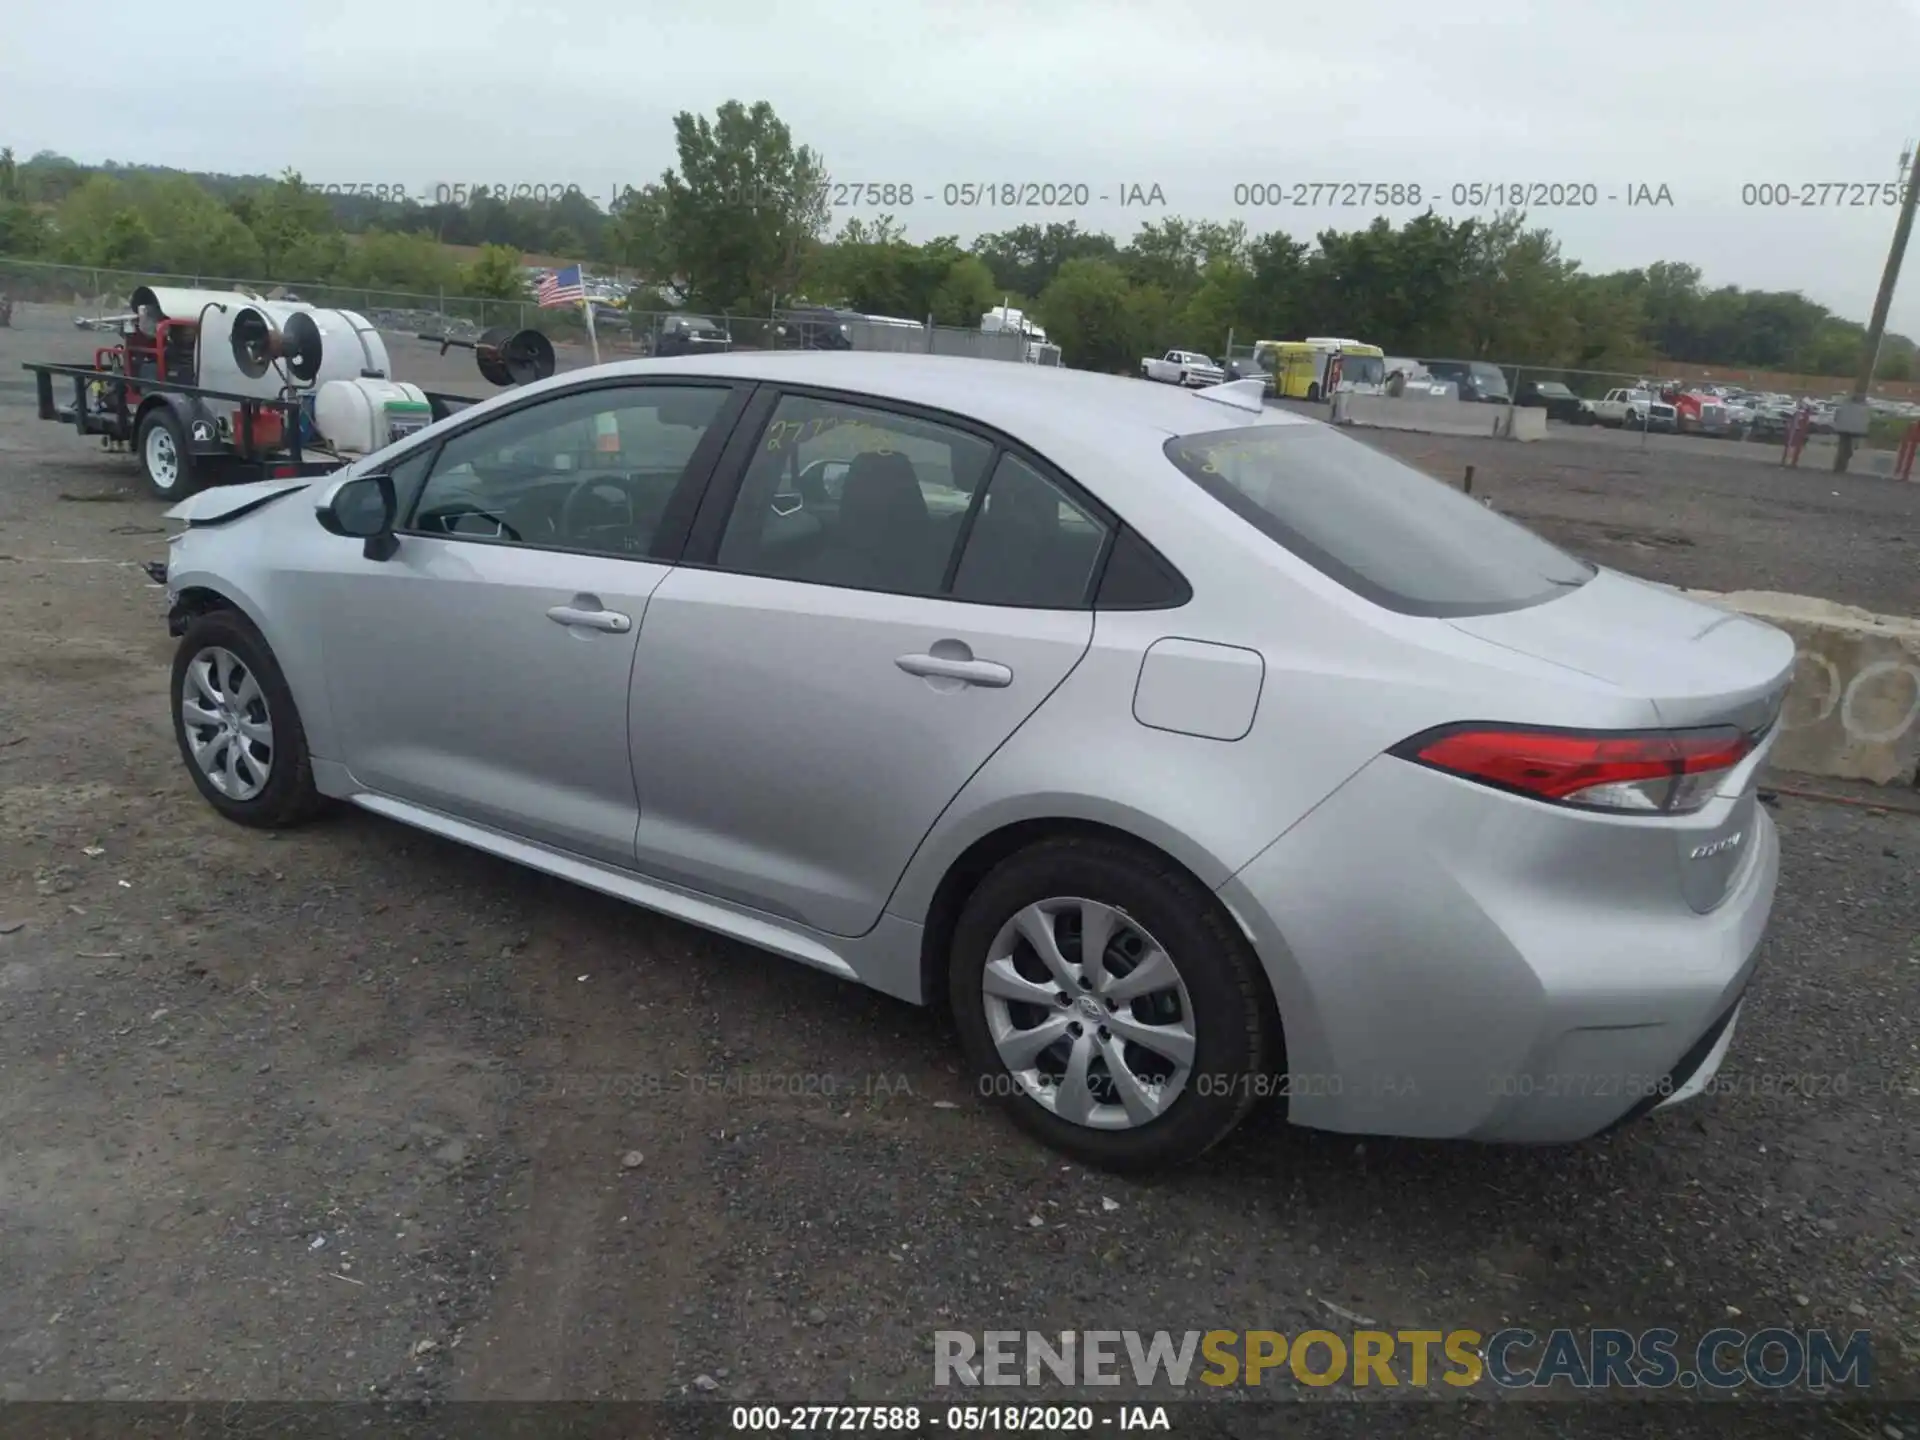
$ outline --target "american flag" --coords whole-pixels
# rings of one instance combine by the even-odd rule
[[[577,264],[547,275],[539,284],[537,290],[537,302],[540,307],[547,308],[577,304],[586,300],[581,267]]]

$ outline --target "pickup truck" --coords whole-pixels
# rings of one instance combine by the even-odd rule
[[[1205,354],[1182,350],[1168,350],[1162,358],[1143,357],[1141,368],[1142,378],[1196,388],[1224,383],[1227,378],[1223,369]]]
[[[1644,428],[1659,431],[1677,431],[1677,413],[1674,406],[1661,401],[1650,391],[1632,388],[1615,388],[1601,400],[1583,402],[1582,412],[1589,422],[1611,427]]]

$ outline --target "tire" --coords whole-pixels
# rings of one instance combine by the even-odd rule
[[[1120,842],[1064,837],[1038,843],[1006,859],[986,876],[967,900],[954,929],[948,973],[950,1007],[979,1093],[996,1098],[1017,1125],[1052,1148],[1091,1166],[1122,1173],[1156,1171],[1191,1162],[1233,1132],[1260,1094],[1277,1093],[1278,1050],[1263,973],[1250,947],[1208,892],[1170,862]],[[1170,961],[1175,983],[1102,1005],[1098,988],[1083,984],[1064,995],[1027,941],[1009,938],[1047,902],[1070,974],[1079,974],[1076,920],[1083,926],[1096,916],[1112,927],[1101,970],[1118,984],[1157,946]],[[1137,1043],[1119,1043],[1103,1023],[1122,1019],[1136,1035],[1153,1036],[1143,1025],[1178,1023],[1193,1037],[1187,1067]],[[1112,1081],[1112,1055],[1135,1079],[1160,1080],[1159,1114],[1129,1116]],[[1085,1030],[1064,1032],[1018,1073],[994,1037],[1018,1046],[1022,1032],[1059,1031],[1085,1022]],[[992,968],[1003,991],[1026,985],[1044,1004],[989,999],[984,988],[996,948],[1002,952]],[[1094,1058],[1095,1084],[1078,1090],[1066,1069],[1068,1048]],[[1083,1119],[1068,1118],[1059,1107],[1091,1103]]]
[[[1311,403],[1316,403],[1320,401],[1321,397],[1321,386],[1316,382],[1309,385],[1306,396],[1306,400]]]
[[[264,639],[242,613],[225,609],[205,613],[190,623],[175,652],[169,695],[177,744],[184,764],[203,797],[225,818],[252,828],[279,829],[301,824],[327,807],[316,787],[303,725],[281,669]],[[246,741],[246,734],[224,725],[229,716],[266,729],[267,745]],[[208,724],[190,727],[186,712],[190,695],[197,711],[208,716]],[[224,712],[217,701],[230,693],[238,703]],[[221,773],[228,788],[217,786],[208,769]],[[218,744],[224,727],[228,744]]]
[[[143,475],[152,494],[161,499],[175,501],[186,498],[204,487],[206,478],[188,447],[186,433],[174,412],[164,405],[156,405],[139,422],[136,432],[136,450]]]

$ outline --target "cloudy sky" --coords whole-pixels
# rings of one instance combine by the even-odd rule
[[[1167,213],[1226,219],[1302,235],[1365,224],[1379,208],[1236,203],[1236,187],[1264,184],[1290,203],[1300,183],[1414,184],[1445,213],[1469,214],[1473,187],[1556,185],[1597,205],[1532,211],[1589,270],[1689,260],[1713,283],[1799,290],[1855,319],[1868,315],[1896,217],[1889,204],[1843,205],[1898,179],[1900,153],[1920,132],[1920,0],[1507,1],[1489,5],[1400,0],[1210,4],[1130,0],[602,0],[345,0],[283,8],[210,0],[174,0],[162,25],[90,24],[79,47],[69,23],[10,26],[0,58],[0,145],[234,173],[298,169],[314,182],[402,184],[423,197],[450,183],[568,183],[598,196],[652,179],[673,162],[671,115],[766,98],[839,181],[912,184],[916,202],[893,211],[917,238],[1065,218],[1122,235]],[[946,203],[946,186],[1010,181],[1085,188],[1089,204],[1013,209]],[[1894,302],[1893,328],[1920,335],[1920,253]],[[1631,205],[1628,197],[1665,186],[1671,203]],[[1121,206],[1134,185],[1165,205]],[[1793,206],[1744,203],[1784,193]]]

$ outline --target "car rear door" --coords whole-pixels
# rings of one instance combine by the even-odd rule
[[[642,801],[636,863],[657,878],[842,936],[870,930],[914,851],[955,793],[1075,668],[1092,641],[1091,584],[1112,529],[1110,519],[1066,481],[982,430],[859,397],[767,389],[754,401],[706,498],[684,561],[654,591],[640,640],[631,707],[632,753]],[[848,464],[834,509],[820,511],[798,479],[825,459]]]
[[[403,519],[395,552],[382,561],[365,557],[355,541],[328,580],[323,622],[324,669],[345,763],[358,783],[377,793],[607,863],[630,866],[639,810],[626,739],[633,656],[649,600],[685,537],[699,490],[746,400],[747,389],[711,379],[591,384],[540,397],[459,428],[413,463],[424,473],[396,476]]]

